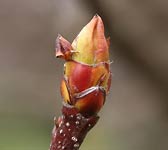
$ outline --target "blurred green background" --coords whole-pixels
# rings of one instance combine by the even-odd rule
[[[70,41],[74,39],[83,26],[97,13],[101,16],[105,24],[106,31],[106,35],[111,37],[111,45],[110,54],[113,61],[111,68],[113,75],[112,87],[110,93],[107,98],[105,105],[100,113],[100,119],[97,125],[89,133],[81,147],[81,150],[168,150],[168,27],[168,2],[163,0],[110,0],[89,0],[82,1],[80,0],[28,0],[17,0],[13,1],[9,0],[1,0],[0,3],[0,150],[46,150],[49,148],[51,133],[53,126],[53,116],[60,116],[61,104],[61,99],[59,87],[63,72],[63,61],[55,59],[54,53],[55,40],[59,32]]]

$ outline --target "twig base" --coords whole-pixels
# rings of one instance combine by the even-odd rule
[[[69,107],[69,105],[64,105],[62,109],[62,116],[61,116],[56,120],[55,118],[55,124],[54,128],[52,132],[52,140],[50,146],[50,150],[78,150],[84,139],[87,133],[97,122],[99,118],[97,115],[88,117],[84,117],[81,113],[79,113],[77,109],[73,107]]]

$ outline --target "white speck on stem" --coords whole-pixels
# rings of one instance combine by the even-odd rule
[[[66,126],[69,127],[70,125],[69,121],[68,123],[67,121]]]
[[[73,135],[71,139],[75,142],[77,142],[77,138],[74,136]]]
[[[75,147],[79,147],[79,143],[75,143],[74,146]]]
[[[59,132],[61,135],[63,133],[63,129],[62,128]]]
[[[77,115],[77,119],[80,120],[81,120],[81,116],[79,115]]]
[[[61,147],[61,145],[58,145],[57,148],[60,149]]]
[[[59,123],[59,126],[60,128],[63,122],[62,121]]]
[[[77,124],[75,125],[79,125],[79,121],[74,122]]]

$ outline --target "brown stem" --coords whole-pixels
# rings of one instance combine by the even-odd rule
[[[95,115],[88,117],[83,116],[81,113],[79,113],[77,109],[72,106],[65,104],[64,103],[62,110],[62,116],[60,116],[56,121],[55,119],[55,124],[54,128],[52,132],[52,138],[50,146],[50,150],[78,150],[84,139],[87,133],[97,122],[99,118],[97,115]]]

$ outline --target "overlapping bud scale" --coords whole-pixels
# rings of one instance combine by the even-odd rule
[[[89,116],[95,114],[100,110],[103,105],[105,101],[105,97],[109,90],[111,81],[110,65],[109,56],[109,39],[106,39],[104,35],[104,25],[99,15],[95,15],[89,23],[83,28],[79,34],[75,39],[72,44],[71,44],[60,35],[57,37],[56,44],[56,57],[60,57],[65,59],[64,72],[64,77],[61,83],[61,94],[63,98],[65,103],[72,105],[76,108],[84,115]]]

